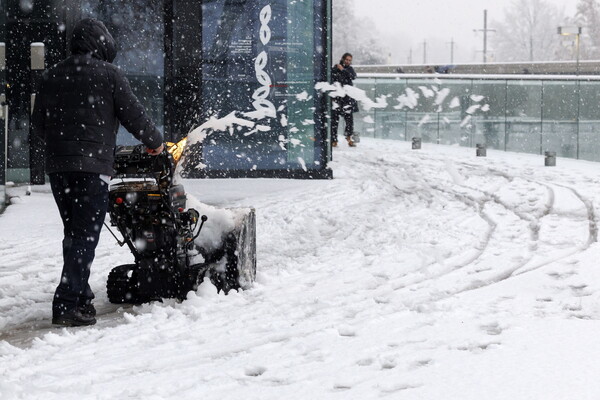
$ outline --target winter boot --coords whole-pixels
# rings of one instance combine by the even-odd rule
[[[95,317],[96,315],[96,310],[93,304],[92,303],[89,303],[79,306],[79,310],[83,316],[91,317]]]
[[[96,323],[96,319],[92,316],[84,315],[79,309],[75,309],[77,310],[70,311],[60,315],[53,316],[52,320],[52,324],[57,325],[67,326],[69,327],[94,325]]]
[[[332,147],[337,147],[338,146],[338,142],[337,141],[333,141],[332,143]]]
[[[349,146],[352,147],[356,147],[356,145],[353,141],[351,137],[352,136],[346,136],[346,140],[347,140]]]

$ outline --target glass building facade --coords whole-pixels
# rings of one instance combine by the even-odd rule
[[[6,90],[7,86],[6,75],[6,48],[5,44],[6,40],[6,12],[0,12],[0,212],[3,210],[6,203],[6,191],[5,187],[6,181],[6,150],[8,123],[8,118],[7,114],[8,108],[6,104]]]
[[[355,116],[356,130],[367,136],[404,140],[420,137],[425,142],[451,145],[474,146],[480,143],[490,148],[510,151],[542,154],[546,151],[555,151],[558,156],[600,161],[600,76],[526,76],[462,75],[367,75],[363,74],[354,83],[373,99],[383,96],[387,99],[386,107],[361,112]]]
[[[230,126],[223,130],[212,127],[202,145],[194,148],[194,165],[205,166],[188,170],[189,177],[250,177],[329,178],[332,172],[327,168],[327,100],[314,92],[315,82],[328,80],[328,23],[331,6],[329,0],[39,0],[33,1],[7,0],[0,3],[0,13],[6,20],[5,42],[9,69],[6,79],[9,85],[24,89],[7,93],[11,113],[8,132],[8,174],[16,181],[28,181],[37,160],[29,160],[29,120],[31,100],[39,74],[29,68],[29,45],[35,42],[45,43],[46,67],[68,56],[69,38],[74,25],[80,18],[91,17],[104,21],[117,42],[118,54],[114,63],[124,70],[136,94],[168,141],[178,141],[205,122],[233,115],[249,122]],[[118,135],[118,144],[133,144],[137,141],[122,129]]]
[[[316,81],[327,79],[327,65],[323,62],[326,49],[321,21],[322,5],[317,1],[232,1],[214,0],[204,2],[202,11],[204,20],[219,22],[202,26],[202,57],[205,67],[202,71],[201,120],[205,120],[212,115],[225,115],[239,111],[244,115],[251,115],[269,123],[263,128],[243,127],[233,134],[229,131],[215,132],[204,148],[204,161],[211,170],[309,170],[317,170],[326,162],[325,149],[326,130],[320,117],[325,111],[319,98],[313,93]]]

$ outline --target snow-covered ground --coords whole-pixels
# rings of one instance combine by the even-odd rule
[[[258,243],[258,275],[254,289],[224,296],[205,283],[182,304],[171,300],[137,307],[108,305],[104,285],[111,267],[133,260],[127,249],[118,247],[106,229],[102,234],[91,279],[100,315],[97,326],[85,328],[51,328],[50,302],[61,268],[61,224],[48,187],[36,188],[30,197],[20,188],[12,188],[13,203],[0,218],[0,398],[195,399],[375,399],[600,399],[600,248],[597,242],[596,205],[600,203],[600,164],[559,158],[557,168],[544,167],[542,156],[488,151],[488,158],[475,158],[474,149],[428,145],[419,151],[411,151],[407,142],[363,139],[358,148],[335,148],[333,181],[251,180],[202,180],[185,182],[187,191],[206,203],[222,206],[254,206],[257,211]]]

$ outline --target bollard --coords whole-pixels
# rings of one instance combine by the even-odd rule
[[[412,140],[412,150],[421,149],[421,138],[415,137],[413,137]]]
[[[39,70],[41,71],[45,69],[45,47],[44,43],[39,42],[35,42],[30,44],[30,66],[31,70]]]
[[[546,151],[545,154],[545,166],[556,166],[556,152]]]
[[[486,145],[484,144],[476,144],[476,156],[479,157],[486,157]]]
[[[6,47],[4,42],[0,42],[0,71],[5,69],[6,67]]]

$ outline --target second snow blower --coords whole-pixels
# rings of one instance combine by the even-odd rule
[[[111,182],[109,197],[109,211],[111,224],[116,227],[123,237],[122,241],[115,237],[121,246],[127,244],[134,257],[134,263],[114,267],[109,275],[107,285],[109,302],[139,304],[164,298],[177,298],[183,300],[188,292],[196,289],[208,276],[219,291],[245,289],[252,285],[256,272],[256,237],[254,209],[235,209],[237,217],[234,229],[227,232],[221,232],[216,240],[220,245],[206,248],[201,245],[204,224],[211,224],[211,219],[194,209],[186,209],[186,195],[183,186],[173,182],[176,161],[171,153],[177,153],[177,144],[169,144],[169,150],[157,156],[150,156],[143,145],[118,147],[115,157],[116,174]]]

